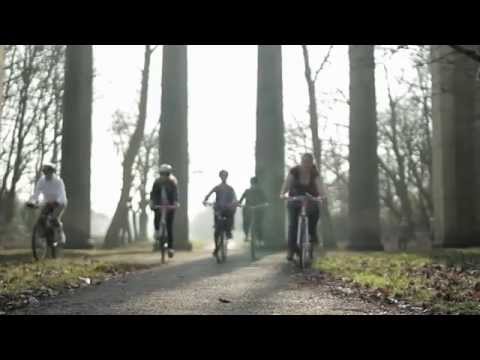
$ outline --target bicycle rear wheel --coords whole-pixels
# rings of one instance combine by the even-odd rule
[[[162,229],[160,239],[161,255],[161,259],[163,265],[165,263],[166,253],[167,238],[165,229],[163,227]]]
[[[256,237],[254,233],[253,229],[250,230],[251,234],[251,239],[250,243],[251,260],[254,261],[256,260]]]
[[[41,260],[45,259],[47,257],[48,249],[47,238],[44,233],[42,233],[41,225],[37,224],[34,227],[32,235],[32,251],[34,259],[38,261]]]

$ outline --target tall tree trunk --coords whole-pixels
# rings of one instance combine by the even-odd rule
[[[374,45],[350,45],[349,49],[350,67],[350,135],[349,158],[349,230],[350,248],[356,250],[378,250],[382,249],[380,234],[378,172],[377,139],[377,123],[375,85],[375,74]]]
[[[133,210],[131,211],[132,217],[133,235],[133,240],[134,242],[138,242],[139,240],[139,236],[137,218],[137,212]]]
[[[68,200],[68,206],[64,217],[65,231],[67,240],[66,247],[75,249],[90,248],[90,216],[91,202],[90,195],[91,173],[92,114],[93,88],[93,50],[92,45],[68,45],[66,50],[65,83],[63,109],[62,152],[62,176],[65,183]]]
[[[475,220],[476,214],[475,203],[476,181],[475,167],[479,161],[475,157],[475,73],[478,65],[465,55],[458,53],[451,53],[450,47],[446,45],[432,45],[432,57],[440,60],[435,61],[432,65],[432,93],[433,129],[433,185],[435,239],[437,244],[446,247],[457,247],[478,246],[480,242],[476,228]]]
[[[0,135],[2,132],[2,122],[3,124],[2,114],[4,102],[3,95],[5,76],[4,66],[5,64],[5,49],[4,45],[0,45]]]
[[[119,235],[123,225],[129,227],[123,223],[128,220],[128,212],[127,205],[133,181],[133,166],[139,151],[144,134],[147,111],[148,93],[148,87],[151,57],[152,51],[148,44],[145,49],[144,62],[144,67],[142,77],[138,119],[135,130],[129,141],[129,145],[125,154],[123,164],[123,182],[119,201],[115,212],[105,238],[105,248],[112,248],[120,246]]]
[[[319,130],[318,113],[316,93],[315,80],[312,74],[308,50],[307,45],[302,45],[303,56],[305,67],[305,76],[307,84],[309,97],[309,105],[310,125],[312,140],[312,147],[314,152],[314,156],[319,170],[322,186],[325,190],[323,179],[322,146],[322,142],[319,136]],[[323,202],[321,206],[321,214],[324,220],[320,222],[322,235],[325,248],[332,249],[336,248],[336,242],[329,207],[327,202]],[[329,55],[328,54],[326,58],[327,60]]]
[[[160,163],[168,163],[173,167],[178,180],[180,208],[176,212],[174,225],[175,239],[175,247],[180,250],[191,250],[192,246],[190,242],[189,235],[188,202],[189,170],[188,137],[188,126],[187,49],[186,45],[165,45],[163,49],[163,63],[161,112],[160,123],[160,138],[159,155]]]
[[[256,175],[270,205],[266,213],[264,227],[265,241],[267,246],[273,249],[282,249],[285,245],[285,204],[279,199],[279,194],[285,174],[285,134],[283,114],[283,89],[282,66],[282,52],[281,45],[259,45],[258,50],[257,128],[256,141]]]

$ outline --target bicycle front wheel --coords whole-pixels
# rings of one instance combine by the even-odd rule
[[[254,261],[256,260],[256,237],[253,231],[251,229],[251,242],[250,246],[251,254],[251,260]]]
[[[301,221],[300,226],[301,226],[299,244],[299,263],[300,267],[302,270],[306,269],[309,265],[310,251],[307,240],[308,232],[307,225],[305,221]]]
[[[225,239],[226,237],[224,232],[223,231],[220,235],[220,257],[221,263],[225,263],[227,258],[227,245]]]
[[[38,261],[47,258],[48,248],[47,238],[45,235],[42,230],[43,230],[39,224],[34,226],[32,237],[32,251],[34,259]]]

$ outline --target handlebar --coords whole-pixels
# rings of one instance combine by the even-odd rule
[[[207,202],[203,202],[203,205],[207,207],[214,207],[218,205],[215,203]],[[233,204],[228,205],[225,207],[233,208],[237,207],[241,207],[241,205],[235,203]]]
[[[315,197],[310,194],[308,194],[304,195],[291,197],[287,197],[284,199],[288,202],[303,201],[312,201],[320,203],[326,199],[325,197],[317,198]]]
[[[269,203],[266,203],[262,204],[253,206],[241,205],[239,205],[239,207],[249,209],[253,209],[264,208],[270,206],[270,204]]]
[[[178,205],[157,205],[152,207],[152,210],[163,210],[161,209],[172,210],[176,209],[180,206]]]
[[[37,202],[37,203],[28,202],[24,205],[28,208],[31,209],[38,209],[42,207],[42,205],[48,207],[54,207],[59,205],[59,203],[57,202],[49,202],[41,204]]]

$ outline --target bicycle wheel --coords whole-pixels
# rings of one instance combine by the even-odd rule
[[[41,225],[37,223],[34,227],[32,235],[32,250],[34,259],[38,261],[46,258],[47,256],[48,248],[47,239],[45,235],[42,230]]]
[[[307,241],[307,233],[308,229],[307,228],[306,223],[303,219],[298,226],[302,227],[300,229],[299,260],[299,264],[301,269],[304,270],[308,265],[309,251]]]
[[[160,240],[161,254],[161,259],[163,265],[165,263],[166,251],[167,239],[166,232],[164,227],[162,227]]]
[[[221,263],[225,263],[226,262],[227,254],[227,245],[225,239],[225,233],[222,231],[220,235],[220,257]]]
[[[256,247],[256,237],[254,232],[253,229],[250,229],[251,237],[251,244],[250,249],[251,247],[251,260],[254,261],[256,260],[256,253],[255,255]]]

